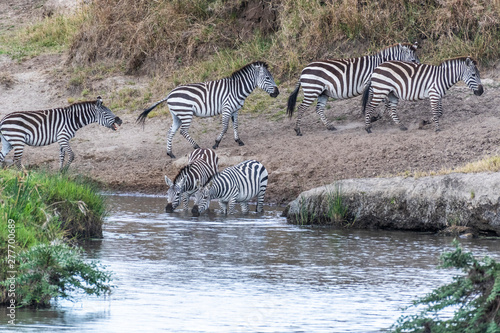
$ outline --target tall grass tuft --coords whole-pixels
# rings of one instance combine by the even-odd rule
[[[12,246],[10,239],[14,230],[16,259],[25,257],[26,261],[18,268],[21,273],[25,266],[25,272],[19,274],[18,278],[31,280],[31,284],[23,280],[17,282],[34,287],[27,289],[19,289],[24,304],[46,306],[46,300],[56,296],[64,296],[60,282],[65,268],[61,268],[63,257],[79,256],[77,249],[63,248],[56,246],[62,239],[75,237],[77,238],[102,237],[102,225],[106,210],[104,199],[99,193],[96,185],[81,177],[74,177],[59,173],[54,175],[43,172],[21,172],[7,169],[0,171],[0,281],[5,281],[9,270],[7,263],[9,244]],[[40,276],[33,273],[37,264],[49,265],[47,269],[56,271],[50,279],[42,278],[52,286],[39,290],[35,281]],[[47,246],[48,255],[56,257],[39,262],[31,262],[32,256],[43,252],[28,252],[41,245]],[[95,270],[94,275],[86,275],[80,276],[89,281],[90,285],[95,285],[96,279],[93,283],[92,276],[100,276],[99,270]],[[6,301],[5,288],[0,286],[0,304]],[[15,230],[8,229],[8,224],[15,224]],[[82,262],[78,269],[82,270],[86,269]],[[69,282],[73,273],[67,271]],[[89,272],[97,268],[91,265]],[[72,288],[64,282],[64,288]],[[32,254],[27,254],[23,257],[25,251]],[[29,274],[29,278],[23,274]]]

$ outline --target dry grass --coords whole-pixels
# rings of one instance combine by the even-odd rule
[[[445,175],[453,173],[468,173],[491,172],[500,172],[500,156],[496,155],[497,156],[492,156],[486,157],[478,161],[468,163],[464,165],[453,168],[444,168],[440,170],[434,171],[406,171],[397,175],[398,176],[419,178],[421,177],[441,175]]]
[[[444,59],[467,54],[479,60],[481,66],[492,65],[500,56],[500,2],[493,0],[417,0],[319,1],[297,0],[250,1],[232,0],[155,1],[141,0],[94,0],[71,17],[54,16],[0,37],[0,54],[5,53],[20,59],[48,52],[61,52],[69,48],[68,62],[73,66],[69,90],[83,95],[92,92],[94,82],[118,73],[147,75],[153,83],[143,91],[125,96],[138,105],[143,101],[155,100],[179,84],[219,79],[250,62],[260,60],[268,62],[276,81],[282,84],[294,84],[301,70],[308,62],[322,58],[356,57],[371,53],[396,42],[419,42],[421,48],[419,55],[423,62],[438,64]]]
[[[70,54],[72,62],[85,65],[106,62],[116,62],[127,73],[140,73],[167,78],[172,82],[181,83],[216,79],[237,69],[243,64],[257,60],[268,61],[276,76],[282,80],[296,78],[298,72],[311,60],[328,57],[351,57],[370,53],[395,42],[419,42],[422,47],[421,59],[427,62],[439,63],[442,59],[469,54],[486,65],[496,60],[500,54],[500,2],[492,0],[450,0],[446,1],[428,0],[328,1],[282,0],[270,2],[224,0],[202,1],[95,0],[89,8],[88,18],[72,43]]]

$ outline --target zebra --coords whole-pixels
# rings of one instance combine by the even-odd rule
[[[225,169],[221,172],[214,175],[195,195],[195,203],[192,209],[193,216],[197,216],[208,208],[211,199],[219,199],[219,204],[223,214],[230,214],[234,213],[234,207],[236,203],[240,203],[242,211],[245,215],[248,211],[248,201],[257,195],[257,203],[256,212],[262,212],[265,193],[267,188],[268,178],[268,173],[263,164],[255,160],[247,160],[236,165]]]
[[[102,99],[99,95],[95,101],[78,102],[66,107],[35,111],[26,111],[14,112],[7,115],[0,121],[0,136],[2,144],[2,149],[0,153],[0,162],[4,162],[5,156],[12,150],[14,150],[14,164],[20,169],[22,168],[21,161],[24,145],[35,146],[46,146],[58,141],[60,148],[60,171],[66,171],[74,158],[74,154],[69,144],[69,140],[74,137],[77,130],[87,125],[95,122],[114,131],[122,124],[122,120],[114,115],[103,103]],[[66,153],[68,154],[67,164],[63,165]]]
[[[302,70],[298,83],[288,99],[287,115],[292,118],[294,111],[299,90],[301,85],[304,93],[304,98],[298,109],[295,131],[298,136],[302,136],[300,125],[302,116],[305,110],[317,99],[316,111],[321,120],[328,130],[335,130],[334,125],[328,121],[324,114],[324,109],[329,97],[337,99],[346,99],[361,95],[365,85],[371,74],[375,68],[385,61],[394,60],[412,61],[419,63],[419,60],[416,54],[417,48],[417,43],[412,44],[406,43],[400,43],[384,48],[376,54],[357,58],[324,60],[313,62],[308,65]]]
[[[169,188],[167,192],[167,205],[165,208],[166,212],[173,212],[176,207],[179,206],[181,199],[182,201],[184,210],[188,210],[188,205],[189,197],[198,189],[197,184],[200,183],[205,184],[214,174],[218,173],[218,166],[219,160],[217,155],[213,150],[200,148],[195,150],[188,156],[188,164],[179,171],[173,181],[166,176],[165,177],[165,182]]]
[[[167,135],[167,155],[174,159],[176,155],[172,154],[172,138],[179,128],[182,135],[195,149],[200,147],[191,137],[188,132],[193,116],[208,117],[222,114],[222,130],[216,139],[213,149],[217,148],[228,128],[229,118],[233,121],[234,139],[241,146],[245,145],[238,136],[238,111],[243,105],[245,100],[257,86],[266,92],[272,97],[276,97],[280,94],[278,88],[265,62],[258,61],[249,64],[234,72],[228,77],[214,81],[182,85],[175,88],[164,98],[154,104],[139,115],[137,122],[144,125],[147,115],[160,104],[166,101],[173,120]]]
[[[386,110],[390,109],[392,118],[402,131],[408,129],[400,123],[396,113],[396,109],[399,99],[413,101],[429,98],[432,111],[432,119],[435,125],[435,132],[439,131],[439,119],[442,114],[442,98],[450,87],[461,80],[478,96],[482,95],[483,89],[476,61],[470,57],[460,57],[443,61],[439,66],[396,61],[385,62],[375,69],[370,80],[367,85],[363,95],[363,112],[365,116],[365,130],[371,134],[371,114],[382,100],[387,99]]]

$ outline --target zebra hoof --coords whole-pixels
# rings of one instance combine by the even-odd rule
[[[372,133],[371,128],[372,127],[365,127],[366,132],[368,133]]]
[[[174,154],[171,152],[167,152],[167,155],[173,159],[175,159],[176,158]]]
[[[302,136],[302,134],[300,128],[296,128],[294,129],[295,131],[297,136]]]
[[[200,146],[197,144],[196,144],[192,147],[195,149],[200,149]]]
[[[327,128],[329,131],[332,131],[337,129],[332,125],[328,125]]]
[[[434,132],[438,132],[442,131],[438,128],[434,130],[436,131]]]
[[[409,129],[405,126],[403,125],[401,125],[399,126],[399,127],[401,131],[405,131]]]
[[[240,139],[236,139],[238,140],[234,140],[238,143],[239,146],[244,146],[244,144]]]

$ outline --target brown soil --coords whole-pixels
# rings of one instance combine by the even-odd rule
[[[239,112],[240,136],[246,145],[241,147],[234,142],[231,127],[217,150],[223,168],[247,159],[257,159],[265,165],[269,173],[269,183],[266,198],[267,203],[283,204],[293,199],[302,191],[348,178],[387,176],[408,171],[426,171],[454,167],[492,155],[500,154],[500,119],[497,114],[500,101],[500,83],[498,70],[482,74],[485,93],[478,98],[461,83],[450,89],[443,101],[444,114],[441,118],[441,131],[436,133],[432,124],[418,130],[419,121],[430,118],[429,100],[417,102],[400,102],[399,117],[410,130],[401,132],[387,115],[373,125],[373,134],[368,134],[364,131],[360,97],[348,100],[329,101],[326,116],[334,121],[337,131],[327,131],[312,108],[305,114],[301,125],[303,136],[298,138],[294,133],[295,117],[291,120],[282,115],[287,99],[293,87],[280,87],[281,93],[278,97],[283,110],[263,110],[259,113]],[[69,172],[87,175],[104,183],[114,190],[165,194],[164,174],[173,177],[186,161],[186,157],[193,149],[178,132],[173,139],[173,152],[179,158],[172,160],[166,154],[165,135],[171,123],[170,115],[148,119],[144,129],[134,122],[141,110],[112,110],[124,120],[119,131],[113,132],[95,124],[81,129],[71,143],[76,156]],[[43,109],[68,105],[68,97],[79,98],[78,94],[72,95],[64,75],[54,75],[65,70],[65,55],[42,56],[19,63],[14,62],[6,56],[0,56],[0,117],[14,111]],[[23,165],[58,169],[59,147],[55,144],[47,147],[26,147],[23,158]],[[221,128],[220,117],[195,118],[189,133],[203,147],[211,147]],[[128,76],[109,78],[95,84],[96,88],[104,97],[110,88],[118,89],[121,83],[134,81],[143,83],[148,78]],[[13,158],[9,153],[7,160]]]

